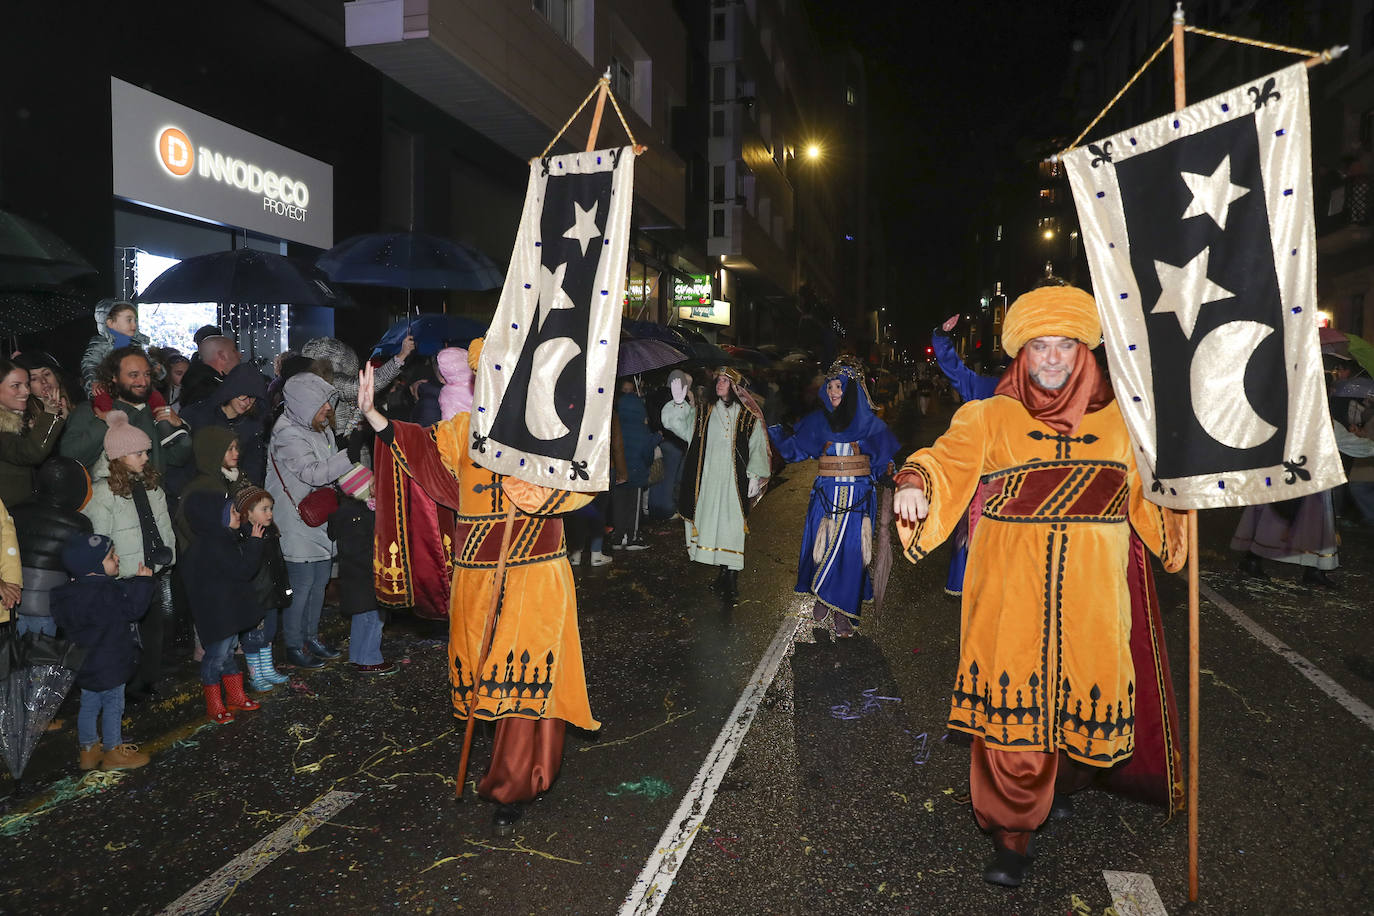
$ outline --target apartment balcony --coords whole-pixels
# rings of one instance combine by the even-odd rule
[[[538,156],[602,74],[590,61],[606,64],[611,51],[595,48],[602,11],[595,22],[580,23],[575,37],[567,41],[534,12],[529,2],[496,2],[492,0],[355,0],[344,4],[347,48],[356,56],[522,160]],[[626,99],[618,100],[637,140],[649,148],[636,164],[635,197],[678,228],[685,224],[685,164],[666,144],[667,111],[640,116]],[[611,106],[605,108],[598,146],[628,144]],[[586,114],[554,151],[583,148]],[[680,22],[666,17],[661,42],[682,42]],[[670,4],[662,2],[665,14],[671,18]]]
[[[733,204],[725,207],[725,235],[708,237],[707,250],[709,258],[719,261],[724,267],[752,279],[769,284],[779,292],[789,294],[794,292],[794,266],[788,253],[747,209],[743,204]]]
[[[1374,237],[1374,231],[1371,227],[1371,194],[1374,190],[1369,176],[1349,176],[1323,194],[1318,193],[1316,229],[1318,254],[1330,256],[1343,253],[1370,242]]]

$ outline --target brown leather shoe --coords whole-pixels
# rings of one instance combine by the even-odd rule
[[[102,768],[108,770],[133,769],[141,767],[149,763],[151,759],[149,755],[139,751],[136,745],[125,743],[106,751],[101,762]]]
[[[89,748],[80,750],[79,755],[79,769],[84,772],[98,768],[105,753],[104,749],[101,742],[97,741]]]

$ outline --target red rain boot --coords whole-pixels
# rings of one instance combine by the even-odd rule
[[[210,685],[202,685],[205,699],[207,717],[210,722],[219,725],[229,724],[234,721],[234,715],[225,708],[221,693],[221,685],[217,683]]]
[[[260,709],[260,704],[246,696],[243,687],[243,675],[239,673],[231,675],[226,675],[221,678],[224,687],[226,704],[229,709],[237,711],[251,711]]]

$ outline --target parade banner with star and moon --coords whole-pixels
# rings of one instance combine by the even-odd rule
[[[1188,509],[1268,503],[1323,491],[1344,481],[1326,400],[1318,336],[1307,67],[1301,63],[1071,152],[1063,157],[1074,196],[1104,332],[1114,390],[1137,450],[1137,462],[1149,499],[1169,508]]]
[[[471,458],[482,467],[547,487],[582,492],[607,490],[610,479],[609,429],[614,395],[633,191],[634,150],[628,146],[533,159],[523,214],[499,303],[481,352],[471,417]]]

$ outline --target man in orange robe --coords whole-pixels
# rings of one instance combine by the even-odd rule
[[[593,731],[601,726],[591,715],[577,623],[574,581],[567,558],[560,515],[589,503],[594,495],[552,489],[486,470],[471,459],[468,411],[428,428],[387,419],[373,407],[370,364],[363,371],[359,391],[359,410],[390,451],[376,450],[378,478],[390,470],[411,476],[436,502],[457,512],[453,549],[453,576],[449,614],[449,676],[455,717],[465,720],[471,715],[497,723],[490,767],[478,786],[478,795],[498,804],[492,820],[498,833],[509,833],[521,815],[521,805],[551,787],[560,769],[566,724]],[[516,506],[493,642],[484,667],[479,670],[486,617],[490,608],[510,505]],[[476,371],[481,341],[473,341],[468,361]],[[393,488],[378,487],[379,495]]]
[[[1172,573],[1186,561],[1185,515],[1150,504],[1143,494],[1127,430],[1109,384],[1090,351],[1102,335],[1092,296],[1072,287],[1050,286],[1031,291],[1014,302],[1004,325],[1003,347],[1015,359],[992,397],[963,405],[934,445],[911,454],[898,476],[894,508],[907,558],[918,562],[951,534],[981,481],[992,486],[971,545],[962,604],[960,657],[948,726],[973,735],[970,772],[972,802],[978,822],[993,838],[995,853],[983,875],[990,882],[1016,887],[1024,879],[1032,834],[1049,816],[1057,794],[1083,787],[1095,773],[1127,761],[1135,751],[1136,673],[1131,654],[1132,597],[1128,584],[1131,528]]]

